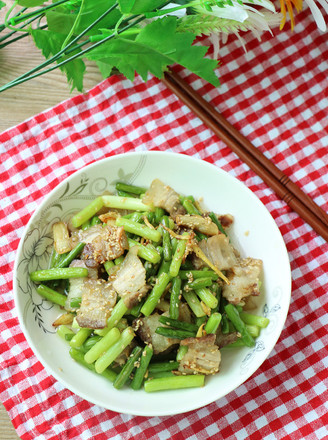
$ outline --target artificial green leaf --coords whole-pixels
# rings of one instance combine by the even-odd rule
[[[104,46],[105,52],[92,53],[96,51],[90,51],[88,58],[93,59],[97,59],[98,57],[102,60],[104,54],[107,60],[111,60],[113,65],[125,76],[129,79],[133,81],[136,71],[146,82],[149,71],[156,77],[161,78],[163,72],[170,63],[170,59],[154,50],[150,48],[137,43],[135,41],[127,40],[122,38],[109,41],[100,47]]]
[[[242,23],[235,20],[227,19],[215,16],[215,15],[200,16],[198,15],[190,15],[178,20],[177,27],[177,32],[191,32],[197,36],[206,35],[210,35],[213,33],[221,33],[223,32],[227,34],[232,33],[236,34],[240,31],[247,31],[251,25],[246,21]]]
[[[130,12],[134,14],[141,14],[143,13],[152,11],[157,9],[167,4],[167,1],[161,0],[135,0],[134,4]]]
[[[180,34],[176,32],[177,20],[175,17],[167,17],[154,21],[144,28],[137,37],[136,41],[142,43],[160,51],[161,53],[166,54],[171,58],[173,62],[180,64],[212,84],[218,87],[219,81],[213,70],[218,66],[218,62],[215,60],[204,58],[208,49],[207,47],[203,46],[192,45],[195,38],[194,34],[188,33]]]
[[[82,0],[69,0],[65,2],[59,6],[70,11],[74,10],[80,7]],[[55,1],[57,0],[53,0]]]
[[[156,10],[166,4],[167,4],[167,1],[161,0],[119,0],[119,6],[122,13],[123,14],[140,14]]]
[[[158,78],[163,78],[163,73],[169,65],[177,63],[182,65],[214,85],[218,87],[219,81],[213,70],[219,65],[217,61],[204,58],[208,48],[201,46],[193,46],[192,44],[195,37],[191,34],[180,34],[176,32],[176,17],[165,17],[167,18],[157,20],[149,24],[141,30],[134,41],[120,37],[107,41],[89,52],[86,56],[87,58],[99,61],[105,59],[112,62],[119,71],[129,79],[133,80],[136,71],[146,81],[149,72]]]
[[[47,21],[48,29],[50,31],[68,35],[70,31],[74,24],[77,14],[64,12],[66,11],[61,8],[55,10],[51,10],[46,13],[46,17]]]
[[[2,1],[0,0],[0,9],[1,9],[7,5]]]
[[[79,34],[84,30],[115,4],[115,0],[85,0],[84,2],[83,9],[75,29],[75,34]],[[92,35],[96,34],[98,29],[103,28],[114,28],[116,24],[122,15],[118,8],[116,8],[111,12],[92,28],[88,35]]]
[[[31,31],[31,34],[37,47],[41,49],[42,53],[47,59],[52,56],[58,53],[61,49],[63,43],[66,35],[47,30],[35,29]],[[84,62],[80,59],[75,59],[60,67],[60,68],[66,75],[68,83],[71,85],[71,91],[76,88],[78,91],[83,92],[83,78],[85,70],[85,66]],[[57,61],[57,63],[74,54],[72,53]]]
[[[80,59],[76,59],[74,60],[69,62],[60,68],[66,74],[68,82],[69,83],[71,87],[71,91],[75,89],[76,89],[81,92],[83,92],[83,81],[84,73],[86,69],[84,62]]]
[[[83,31],[97,19],[114,4],[114,0],[100,0],[96,2],[93,0],[85,0],[82,6],[82,11],[74,29],[73,36],[80,34]],[[79,11],[78,9],[73,13],[63,7],[59,7],[54,10],[48,11],[46,15],[48,27],[48,29],[55,32],[69,34],[73,26]],[[114,28],[121,15],[120,11],[117,8],[111,12],[88,32],[87,35],[93,35],[97,34],[100,28]]]
[[[114,67],[111,61],[105,60],[107,59],[103,59],[100,61],[96,61],[97,67],[98,65],[99,70],[103,77],[103,78],[107,78],[112,75],[112,71]]]
[[[129,14],[134,6],[135,0],[120,0],[118,1],[120,10],[122,13],[123,14]]]
[[[31,34],[37,47],[42,50],[42,54],[47,58],[57,53],[61,48],[61,44],[64,40],[63,36],[59,34],[52,31],[46,30],[35,29],[31,30]]]
[[[45,3],[45,0],[19,0],[17,4],[23,7],[34,7],[42,5]]]

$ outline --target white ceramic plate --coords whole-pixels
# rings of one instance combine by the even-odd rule
[[[21,326],[28,342],[35,354],[49,373],[71,391],[91,402],[105,408],[123,413],[146,416],[161,416],[181,413],[202,407],[226,395],[244,382],[258,369],[274,347],[282,331],[288,311],[291,292],[291,278],[289,261],[283,239],[269,212],[253,193],[240,182],[225,172],[208,163],[179,154],[159,152],[140,152],[115,156],[99,161],[80,170],[65,180],[48,195],[32,217],[20,242],[14,272],[14,283],[15,301]],[[28,276],[29,272],[47,267],[52,244],[51,226],[57,219],[68,219],[105,190],[114,190],[115,182],[122,181],[147,187],[155,177],[172,186],[179,193],[203,198],[205,206],[218,213],[231,213],[236,219],[230,235],[232,242],[242,255],[262,259],[264,263],[263,291],[257,313],[266,316],[271,320],[269,326],[261,332],[254,348],[245,348],[223,351],[220,374],[206,378],[205,388],[146,393],[142,390],[137,392],[127,388],[119,391],[104,379],[76,364],[70,357],[68,344],[55,334],[52,323],[60,313],[59,308],[42,299],[37,293]]]

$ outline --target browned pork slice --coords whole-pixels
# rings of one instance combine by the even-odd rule
[[[84,230],[79,231],[79,241],[86,243],[81,256],[82,259],[89,260],[89,267],[92,260],[96,264],[102,264],[107,261],[117,258],[123,254],[125,250],[129,248],[128,241],[123,227],[118,227],[110,225],[96,225]]]
[[[210,334],[205,336],[197,338],[189,338],[182,340],[180,344],[188,347],[188,350],[180,362],[179,371],[184,374],[193,374],[198,373],[208,375],[217,373],[219,370],[221,359],[221,355],[218,347],[215,343],[216,338],[216,334]]]
[[[105,328],[107,324],[107,321],[116,302],[117,295],[111,284],[113,283],[100,279],[95,280],[93,279],[86,279],[82,288],[82,301],[80,307],[77,312],[77,321],[80,327],[83,327],[97,329]]]
[[[230,228],[234,221],[234,217],[230,214],[224,214],[222,215],[217,215],[217,217],[219,221],[223,227],[225,229],[226,229]]]
[[[228,238],[223,234],[219,234],[208,238],[207,240],[203,240],[199,242],[199,246],[211,263],[215,266],[220,270],[226,270],[231,268],[237,264],[237,258],[235,250],[230,243]]]
[[[159,321],[160,316],[169,316],[166,313],[161,315],[157,313],[153,313],[153,314],[147,317],[139,318],[134,321],[133,326],[134,330],[138,335],[144,342],[152,345],[155,354],[161,353],[167,351],[180,342],[178,339],[168,338],[161,335],[155,333],[156,329],[161,326],[166,327],[162,324]]]
[[[198,215],[191,215],[187,214],[185,215],[178,215],[175,220],[178,225],[185,226],[198,231],[204,234],[212,236],[218,234],[218,228],[212,221],[209,217],[205,217]]]
[[[65,305],[65,309],[69,311],[73,311],[77,308],[72,308],[70,304],[73,299],[77,298],[81,298],[82,294],[82,290],[84,283],[88,278],[93,279],[98,279],[98,270],[94,268],[87,267],[85,261],[76,259],[71,262],[70,267],[74,267],[87,268],[88,270],[88,277],[77,278],[73,278],[69,279],[69,288],[67,297]]]
[[[137,255],[138,251],[138,247],[134,246],[128,252],[116,275],[116,278],[113,283],[113,286],[117,293],[123,300],[127,308],[131,308],[139,302],[147,292],[149,288],[146,284],[146,271],[141,261]]]
[[[250,258],[240,259],[237,265],[234,266],[228,277],[230,284],[225,286],[224,284],[222,294],[230,303],[236,304],[240,303],[245,297],[252,295],[256,296],[260,294],[259,283],[263,265],[262,260]]]
[[[166,185],[158,179],[152,181],[150,188],[146,192],[142,200],[144,204],[151,205],[157,207],[162,208],[169,212],[173,218],[180,214],[185,214],[186,212],[180,201],[179,194],[174,191],[170,186]]]

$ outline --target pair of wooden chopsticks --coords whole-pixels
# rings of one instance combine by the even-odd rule
[[[234,152],[269,186],[296,212],[319,234],[328,242],[328,215],[306,194],[280,170],[218,112],[182,79],[173,70],[165,73],[163,83],[179,98]]]

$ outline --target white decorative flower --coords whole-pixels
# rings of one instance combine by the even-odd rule
[[[230,28],[229,32],[222,30],[218,33],[212,33],[210,36],[210,40],[213,45],[214,51],[214,58],[217,58],[220,44],[221,41],[224,45],[227,42],[228,34],[235,34],[246,53],[246,47],[245,42],[240,32],[251,31],[260,42],[261,40],[261,32],[268,31],[272,34],[271,28],[279,26],[281,19],[281,14],[268,12],[266,11],[260,14],[248,11],[248,16],[246,20],[242,24],[242,26],[238,27]]]
[[[316,4],[314,0],[305,0],[305,1],[309,7],[318,27],[321,31],[325,32],[327,29],[326,23],[321,11],[320,10]],[[322,7],[325,11],[327,15],[328,13],[328,4],[327,0],[318,0],[318,2]]]
[[[248,4],[249,3],[252,5],[257,5],[274,13],[275,12],[275,8],[272,2],[268,0],[262,0],[246,1],[242,3],[234,0],[231,0],[231,5],[227,4],[223,7],[213,6],[211,7],[211,11],[206,11],[206,15],[213,15],[217,17],[238,21],[242,23],[249,17],[249,13],[252,12],[255,14],[262,15],[261,11]],[[199,6],[195,6],[194,9],[199,12],[203,13],[205,12],[204,8]]]
[[[208,10],[200,4],[195,4],[192,8],[198,15],[201,19],[203,24],[202,34],[209,35],[214,49],[214,58],[217,58],[219,49],[220,43],[225,43],[229,34],[235,34],[239,40],[245,51],[246,51],[244,40],[241,35],[242,32],[250,31],[260,40],[262,31],[267,31],[271,32],[271,28],[279,25],[282,17],[280,13],[276,12],[274,4],[269,0],[247,0],[243,2],[236,0],[231,0],[230,4],[225,4],[224,7],[212,6]],[[190,22],[193,19],[189,18]]]

